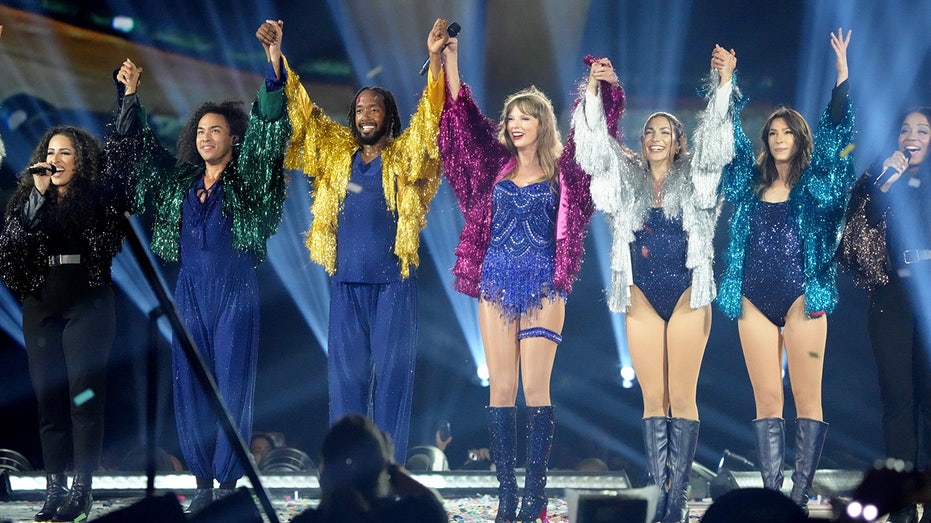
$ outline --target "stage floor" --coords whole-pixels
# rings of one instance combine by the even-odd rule
[[[461,523],[484,523],[493,521],[497,506],[496,496],[485,495],[477,497],[446,498],[444,502],[450,517],[450,522]],[[41,501],[16,501],[14,502],[0,502],[0,522],[10,521],[16,523],[33,521],[34,514],[41,508]],[[317,505],[317,500],[305,499],[294,500],[290,498],[272,495],[272,502],[279,520],[283,523],[287,522],[302,511]],[[89,521],[93,521],[103,515],[131,505],[142,498],[138,497],[104,497],[96,500]],[[564,498],[550,498],[548,512],[551,516],[551,521],[555,523],[568,523],[568,509]],[[831,506],[821,505],[811,502],[810,507],[812,518],[831,520]],[[693,522],[699,521],[711,501],[697,501],[690,504],[691,510],[690,515]]]

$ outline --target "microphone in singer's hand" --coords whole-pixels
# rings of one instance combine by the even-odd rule
[[[900,172],[894,167],[890,166],[883,170],[879,176],[877,176],[873,183],[874,185],[879,186],[885,184],[889,177],[890,177]],[[906,148],[902,153],[907,161],[911,158],[911,152]]]
[[[461,26],[457,22],[453,22],[448,26],[447,31],[449,37],[453,38],[457,36],[461,30]],[[421,76],[425,74],[429,66],[430,59],[429,56],[424,63],[419,73]]]
[[[45,166],[35,166],[27,168],[27,174],[38,175],[51,175],[59,171],[55,165],[51,165],[47,167]]]

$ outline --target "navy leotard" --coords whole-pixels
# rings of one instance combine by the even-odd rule
[[[633,282],[644,294],[660,317],[665,321],[669,320],[680,297],[691,284],[691,271],[686,267],[687,235],[683,229],[681,217],[671,218],[665,216],[662,208],[652,207],[649,212],[642,228],[635,233],[635,239],[631,244],[631,256],[633,272]]]
[[[743,294],[755,306],[775,325],[783,328],[788,310],[798,297],[804,294],[804,281],[802,245],[795,220],[790,217],[788,201],[776,203],[760,201],[750,223],[750,231],[746,248],[743,281]]]

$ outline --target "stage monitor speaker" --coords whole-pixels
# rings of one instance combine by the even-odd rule
[[[733,471],[725,468],[719,471],[717,475],[708,483],[708,494],[711,498],[716,499],[733,490],[748,488],[754,488],[763,487],[762,477],[760,471]],[[786,471],[785,477],[791,476],[791,471]]]
[[[174,493],[169,492],[163,495],[145,498],[130,506],[93,519],[97,523],[183,523],[187,521],[184,513]]]
[[[695,499],[702,499],[710,497],[709,492],[709,487],[710,483],[716,476],[715,472],[697,462],[693,462],[690,474],[690,498]]]
[[[569,514],[569,520],[578,523],[649,523],[655,513],[660,489],[654,486],[644,488],[607,491],[590,491],[571,489],[566,489],[566,498]]]
[[[189,523],[264,523],[251,494],[247,488],[241,487],[232,494],[215,501],[189,519]]]

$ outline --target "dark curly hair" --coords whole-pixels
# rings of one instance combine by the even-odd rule
[[[58,135],[65,136],[71,141],[75,156],[74,160],[75,171],[66,193],[61,193],[58,186],[51,183],[45,195],[50,203],[51,218],[67,225],[80,228],[82,220],[68,218],[90,216],[96,208],[95,200],[96,194],[95,188],[100,182],[103,176],[104,160],[103,151],[99,141],[90,132],[74,126],[60,125],[49,129],[43,136],[32,153],[27,165],[43,162],[47,161],[47,152],[51,139]],[[25,175],[20,178],[17,194],[9,203],[19,202],[27,197],[35,185],[32,175]]]
[[[384,122],[389,140],[398,137],[402,131],[402,126],[400,116],[394,96],[390,91],[382,87],[376,86],[367,86],[358,90],[352,100],[348,109],[347,116],[347,120],[353,136],[357,142],[361,142],[362,138],[360,133],[355,123],[355,118],[356,102],[361,94],[368,89],[381,95],[384,101],[385,109],[385,120]]]
[[[225,118],[230,128],[230,132],[232,136],[238,137],[240,144],[246,132],[248,120],[248,115],[243,107],[243,102],[236,100],[228,100],[220,103],[208,102],[201,105],[192,115],[179,133],[176,145],[178,164],[188,163],[197,164],[202,162],[196,143],[197,127],[201,119],[205,114],[217,114]],[[234,147],[233,152],[234,156],[238,155],[238,148]]]

